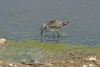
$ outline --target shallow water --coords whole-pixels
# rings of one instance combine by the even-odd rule
[[[59,31],[60,35],[60,38],[58,39],[58,43],[72,43],[70,44],[77,43],[90,45],[94,45],[99,43],[100,37],[99,32],[100,34],[100,29],[99,31],[100,25],[99,21],[100,22],[99,18],[100,14],[100,7],[99,9],[100,3],[99,5],[100,0],[95,1],[93,0],[79,0],[71,1],[73,0],[68,1],[64,0],[60,0],[54,1],[55,0],[46,1],[48,0],[35,1],[31,0],[31,1],[26,0],[22,1],[18,0],[1,0],[0,3],[0,34],[4,36],[3,37],[13,41],[16,40],[27,39],[31,39],[41,41],[41,37],[42,38],[46,41],[43,42],[49,42],[44,39],[52,39],[52,33],[43,33],[43,36],[40,35],[40,26],[44,23],[50,20],[55,19],[62,21],[70,21],[72,22],[63,29]],[[14,14],[12,14],[11,10],[12,11],[19,11]]]
[[[100,43],[100,23],[99,24],[100,20],[100,0],[74,0],[56,0],[58,1],[51,0],[39,0],[41,1],[35,0],[27,0],[21,1],[23,0],[0,0],[0,36],[12,41],[17,41],[25,39],[31,39],[41,41],[41,38],[43,42],[54,42],[52,41],[59,43],[67,43],[71,44],[78,43],[86,45],[91,45],[95,46],[96,44]],[[0,59],[10,59],[9,63],[15,62],[14,63],[18,62],[22,62],[25,58],[27,62],[25,63],[30,63],[30,60],[35,59],[36,56],[39,57],[37,60],[41,61],[45,60],[45,55],[44,57],[41,53],[39,54],[37,53],[38,51],[31,48],[27,50],[27,47],[17,48],[8,47],[4,52],[0,51]],[[63,29],[59,31],[60,36],[58,39],[57,36],[54,40],[52,33],[49,33],[43,32],[43,36],[41,36],[41,32],[40,28],[42,24],[53,19],[57,19],[57,20],[65,22],[66,21],[71,21],[71,23],[69,24]],[[11,52],[11,54],[8,54],[9,52]],[[23,51],[24,50],[25,48],[25,51]],[[22,49],[22,52],[21,51]]]
[[[6,64],[15,63],[19,63],[24,62],[26,64],[34,64],[36,63],[31,61],[33,60],[34,61],[38,61],[45,62],[46,61],[45,56],[46,58],[49,54],[48,52],[48,55],[43,55],[42,53],[44,52],[42,50],[35,48],[21,47],[15,47],[17,48],[13,47],[7,47],[6,49],[2,51],[0,49],[0,60],[6,60],[9,62],[7,63],[3,63]]]

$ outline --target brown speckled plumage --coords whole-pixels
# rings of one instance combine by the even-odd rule
[[[59,36],[57,29],[58,30],[63,27],[70,23],[71,22],[63,22],[53,19],[55,20],[48,21],[48,22],[43,24],[41,27],[41,36],[44,29],[46,32],[51,32],[56,31]]]

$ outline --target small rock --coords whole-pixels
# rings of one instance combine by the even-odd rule
[[[16,66],[18,65],[13,65]]]
[[[90,67],[94,67],[94,65],[93,64],[89,64]]]
[[[1,64],[3,61],[0,61]]]
[[[0,40],[0,44],[6,43],[7,41],[7,39],[1,38]]]
[[[92,60],[96,61],[96,57],[90,57],[89,60],[92,61]]]
[[[85,58],[85,60],[94,61],[98,61],[96,59],[96,55],[95,57]]]
[[[86,67],[88,66],[84,64],[82,67]]]
[[[53,66],[51,63],[46,63],[46,65]]]
[[[8,65],[12,67],[13,65],[13,63],[11,63]]]

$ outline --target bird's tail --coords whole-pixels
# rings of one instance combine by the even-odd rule
[[[67,22],[64,22],[62,23],[63,25],[64,26],[70,23],[71,21]]]

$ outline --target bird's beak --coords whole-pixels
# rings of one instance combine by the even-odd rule
[[[43,31],[42,29],[41,32],[41,36],[43,32]]]

